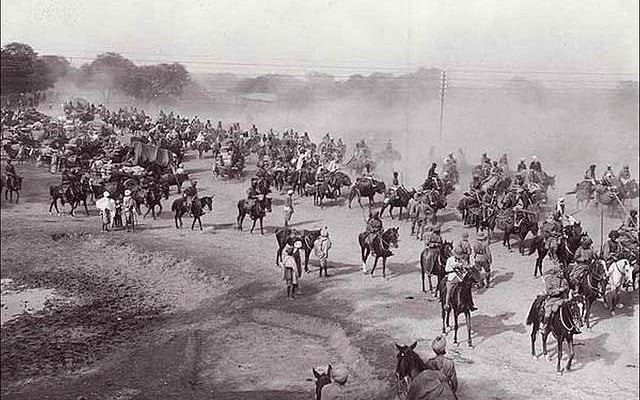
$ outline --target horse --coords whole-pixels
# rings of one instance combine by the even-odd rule
[[[385,186],[384,182],[377,180],[359,179],[356,183],[352,185],[349,195],[349,200],[348,207],[351,208],[351,204],[353,199],[357,196],[358,203],[362,208],[361,197],[365,197],[369,199],[369,208],[373,207],[374,201],[374,196],[376,193],[380,194],[384,194],[385,190]]]
[[[189,212],[189,206],[187,203],[187,198],[183,196],[174,200],[172,203],[171,209],[174,213],[174,219],[177,230],[183,227],[182,217],[183,215]]]
[[[476,232],[477,233],[481,230],[486,230],[490,241],[496,225],[496,216],[498,211],[496,207],[494,206],[484,204],[480,206],[479,215],[475,222]]]
[[[373,253],[375,257],[373,266],[370,275],[373,276],[378,260],[382,257],[383,273],[383,277],[386,278],[386,259],[391,255],[389,251],[391,247],[398,248],[399,228],[395,227],[388,229],[381,234],[376,235],[371,242],[371,247],[366,241],[367,232],[363,232],[359,234],[358,239],[361,251],[361,254],[363,273],[367,274],[366,263],[369,255]]]
[[[420,398],[446,400],[456,400],[457,398],[449,384],[448,378],[440,371],[427,369],[427,365],[422,359],[414,350],[417,346],[417,341],[408,346],[395,344],[398,353],[396,356],[397,361],[395,375],[397,382],[397,394],[399,398],[408,398],[415,399]],[[426,392],[427,397],[420,397],[425,395]]]
[[[278,248],[276,255],[276,266],[282,261],[282,251],[287,244],[293,246],[296,241],[301,241],[305,255],[305,264],[304,266],[305,272],[309,272],[308,264],[311,252],[314,246],[315,241],[320,235],[320,230],[299,230],[288,228],[278,228],[275,232]]]
[[[449,322],[449,318],[452,310],[454,315],[454,339],[453,343],[457,345],[458,319],[458,315],[463,313],[465,316],[468,334],[468,347],[473,348],[471,333],[472,286],[476,283],[480,281],[480,272],[475,268],[469,268],[459,284],[454,289],[450,299],[450,308],[445,308],[447,296],[448,296],[445,278],[440,281],[438,289],[440,293],[441,312],[442,320],[442,333],[446,333],[446,327],[450,327]]]
[[[473,197],[469,192],[465,192],[463,197],[459,201],[457,207],[461,215],[463,222],[464,226],[470,225],[469,217],[470,215],[470,210],[475,207],[479,207],[480,204],[477,199]]]
[[[317,372],[315,368],[312,368],[313,375],[316,378],[315,385],[316,400],[321,400],[322,388],[326,385],[331,383],[331,377],[332,367],[329,363],[327,371],[321,374]]]
[[[581,239],[585,236],[579,224],[563,227],[563,233],[560,237],[556,254],[558,261],[565,267],[573,261],[573,257],[580,244]],[[550,249],[546,248],[545,239],[543,235],[538,234],[534,238],[528,254],[529,256],[537,251],[537,255],[534,267],[534,277],[536,277],[538,271],[542,277],[542,264],[543,260],[549,253]]]
[[[591,307],[594,301],[603,294],[603,286],[607,283],[606,268],[606,264],[604,260],[595,259],[579,277],[572,277],[572,270],[571,266],[562,270],[565,278],[569,284],[571,290],[584,298],[584,319],[587,328],[590,328],[590,319],[589,321]],[[578,266],[572,267],[577,268]]]
[[[201,216],[204,215],[203,206],[201,200],[197,196],[192,199],[190,203],[189,211],[193,219],[191,230],[193,230],[197,221],[202,232],[202,227]]]
[[[451,253],[453,247],[453,243],[445,240],[443,244],[440,248],[436,256],[433,252],[429,252],[427,247],[422,251],[420,257],[421,273],[422,291],[426,293],[425,282],[425,274],[427,275],[429,284],[429,291],[433,293],[437,298],[438,294],[438,289],[441,282],[445,275],[444,266]],[[436,291],[434,292],[431,279],[432,274],[437,276],[437,282],[435,287]]]
[[[20,192],[22,185],[23,178],[19,176],[2,176],[3,184],[5,190],[5,194],[4,199],[10,202],[14,201],[13,200],[13,193],[17,194],[16,195],[16,204],[19,202]]]
[[[143,217],[144,218],[151,212],[153,219],[156,219],[156,215],[155,210],[156,206],[159,207],[158,216],[160,215],[163,209],[161,202],[162,197],[162,193],[160,191],[158,186],[147,189],[143,197],[143,203],[147,207],[147,211],[145,213]]]
[[[584,180],[584,181],[577,183],[574,191],[576,195],[576,209],[579,210],[583,209],[589,206],[590,202],[593,198],[593,195],[595,191],[595,188],[592,182],[588,180]]]
[[[242,225],[245,217],[248,213],[253,221],[250,233],[253,233],[257,220],[259,220],[261,234],[264,234],[263,227],[263,219],[267,213],[272,211],[271,204],[271,198],[267,196],[262,196],[263,198],[255,201],[252,205],[248,203],[248,199],[242,199],[238,201],[237,206],[239,213],[237,219],[238,229],[242,232]]]
[[[327,180],[322,182],[316,183],[314,193],[314,205],[320,206],[322,209],[323,205],[323,199],[326,198],[337,199],[339,195],[335,187],[331,185]]]
[[[615,307],[623,308],[623,305],[618,303],[619,292],[622,289],[626,282],[633,282],[633,272],[635,271],[627,259],[622,259],[617,261],[612,262],[606,270],[606,288],[604,298],[605,298],[605,302],[608,306],[611,315],[615,315]]]
[[[574,357],[573,340],[573,336],[580,333],[580,328],[582,327],[583,303],[578,295],[572,299],[568,300],[561,304],[558,310],[552,314],[545,328],[541,333],[543,350],[543,355],[547,356],[547,338],[550,332],[556,338],[557,344],[557,373],[562,375],[561,363],[563,342],[567,342],[569,350],[569,358],[566,365],[566,370],[569,371]],[[532,325],[531,340],[531,353],[532,357],[537,358],[535,348],[535,340],[545,313],[545,308],[546,295],[538,295],[534,301],[530,309],[526,322],[527,325]]]
[[[329,174],[328,182],[337,192],[338,196],[342,195],[341,194],[341,190],[342,186],[350,187],[353,184],[350,178],[345,172],[339,171],[334,171]]]
[[[607,207],[608,212],[610,216],[614,216],[617,210],[618,210],[618,206],[622,205],[622,201],[615,187],[608,187],[600,185],[597,185],[595,191],[596,195],[597,205],[602,205],[603,207]]]
[[[386,193],[383,205],[380,214],[382,216],[387,206],[389,207],[389,214],[393,220],[393,209],[396,207],[400,208],[399,216],[399,220],[403,219],[402,218],[402,209],[407,208],[409,201],[413,197],[417,190],[414,189],[410,191],[403,187],[395,189],[392,194],[392,189],[389,189]]]
[[[75,217],[75,208],[82,202],[87,216],[89,216],[89,212],[86,201],[88,194],[88,189],[82,185],[72,185],[66,188],[66,190],[60,185],[52,185],[49,189],[50,196],[52,200],[49,209],[50,214],[55,206],[57,215],[61,215],[57,204],[59,199],[63,207],[65,204],[65,200],[69,202],[71,209],[69,214]]]
[[[539,227],[536,221],[529,217],[528,211],[522,211],[528,214],[520,221],[519,226],[515,226],[515,216],[512,209],[507,209],[499,211],[496,220],[496,226],[504,232],[503,239],[503,246],[507,247],[507,249],[511,251],[510,238],[512,234],[517,234],[519,239],[519,251],[521,255],[524,255],[525,243],[525,239],[530,231],[534,236],[537,235]]]

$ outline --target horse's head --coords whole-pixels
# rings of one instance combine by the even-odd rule
[[[397,248],[398,248],[399,234],[399,229],[398,227],[394,227],[386,230],[383,234],[383,240],[387,243],[388,243],[390,247]]]
[[[322,388],[327,384],[331,383],[331,378],[332,366],[329,364],[327,371],[321,374],[317,372],[315,368],[312,369],[314,377],[316,378],[315,384],[316,386],[316,400],[320,400],[321,396]]]
[[[472,285],[476,283],[480,282],[481,279],[480,270],[476,268],[468,268],[466,273],[463,279],[463,282],[468,282]]]
[[[576,328],[581,329],[584,324],[584,313],[586,301],[584,295],[574,295],[565,305],[565,306],[570,315],[571,321]]]
[[[396,377],[400,380],[411,378],[412,371],[423,371],[425,366],[422,360],[414,351],[417,345],[417,342],[412,343],[410,346],[395,344],[396,348],[398,351],[397,356]]]
[[[384,194],[386,190],[386,186],[384,182],[382,181],[375,180],[374,182],[375,192],[380,194]]]

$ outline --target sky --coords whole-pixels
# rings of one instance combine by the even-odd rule
[[[485,0],[481,1],[467,0],[254,0],[189,0],[173,1],[143,0],[1,0],[1,45],[16,41],[28,43],[41,54],[58,54],[71,57],[74,64],[86,63],[97,54],[108,51],[117,51],[138,63],[177,61],[185,63],[191,71],[270,72],[302,73],[315,70],[340,74],[383,72],[399,72],[419,66],[456,68],[471,70],[591,71],[622,74],[637,79],[639,48],[638,0]]]

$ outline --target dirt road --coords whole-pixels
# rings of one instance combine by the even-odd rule
[[[329,227],[333,245],[329,260],[331,278],[317,277],[317,260],[312,260],[312,273],[303,275],[299,297],[287,302],[280,270],[275,266],[275,229],[283,224],[282,195],[275,194],[273,213],[267,216],[264,236],[235,230],[236,201],[244,196],[247,183],[213,180],[209,160],[191,159],[185,164],[203,193],[216,195],[213,213],[203,216],[205,231],[175,230],[171,214],[165,211],[159,220],[140,220],[140,229],[133,235],[121,231],[101,233],[95,209],[91,217],[49,216],[47,198],[48,185],[60,179],[30,165],[18,166],[19,173],[25,176],[23,200],[19,205],[2,204],[2,278],[12,278],[31,287],[53,286],[69,297],[69,302],[52,306],[48,315],[60,313],[55,326],[68,335],[34,334],[51,327],[39,325],[36,317],[23,317],[2,326],[2,360],[21,371],[16,374],[2,366],[2,398],[109,399],[159,398],[274,399],[308,399],[313,397],[312,367],[329,363],[346,365],[350,371],[348,390],[354,399],[393,398],[395,392],[390,379],[395,367],[395,342],[407,344],[417,340],[420,353],[430,358],[430,341],[441,332],[440,307],[431,295],[421,293],[418,258],[423,244],[409,237],[409,224],[384,219],[385,227],[400,226],[402,242],[388,264],[386,281],[378,271],[373,279],[362,274],[356,235],[364,229],[366,213],[356,206],[350,210],[340,202],[318,209],[309,198],[295,199],[294,227],[303,228]],[[493,287],[474,293],[479,310],[472,315],[474,349],[467,348],[464,321],[460,327],[460,347],[452,345],[452,333],[448,334],[448,350],[457,365],[461,399],[581,399],[638,398],[638,292],[623,294],[624,309],[612,318],[600,303],[593,306],[593,329],[578,336],[573,370],[559,377],[555,372],[555,363],[529,356],[529,329],[524,323],[531,303],[544,284],[533,276],[534,256],[523,257],[495,242],[492,246],[495,262]],[[444,212],[443,238],[457,241],[464,230],[453,208]],[[599,240],[599,218],[595,212],[586,211],[577,215],[590,234]],[[101,317],[83,320],[77,312],[84,306]],[[618,220],[606,220],[605,231],[620,224]],[[458,203],[455,194],[449,200],[450,206]],[[58,361],[58,355],[69,358],[69,362]],[[135,322],[119,325],[114,320]]]

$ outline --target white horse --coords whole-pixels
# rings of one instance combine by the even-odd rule
[[[618,303],[618,298],[620,290],[628,283],[632,282],[633,276],[633,267],[627,259],[621,259],[610,264],[606,271],[607,281],[607,287],[605,291],[605,302],[608,303],[611,314],[615,315],[614,307],[622,308],[625,306],[621,303]]]

